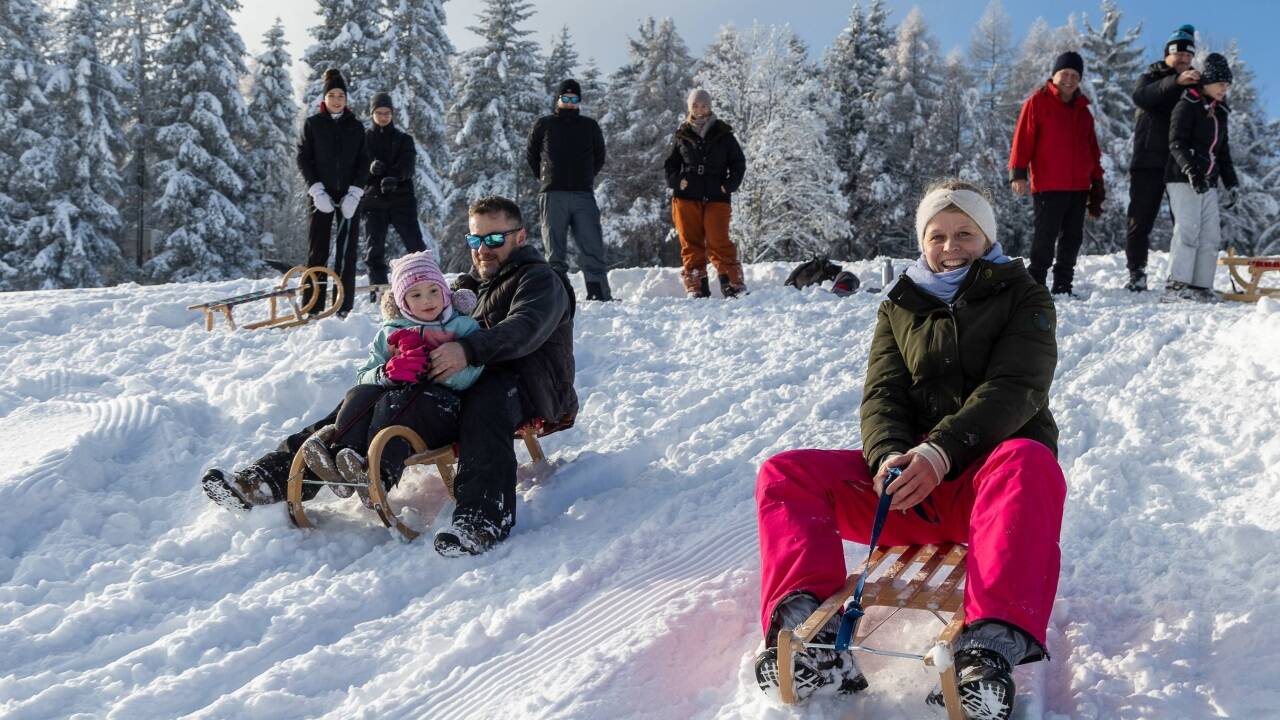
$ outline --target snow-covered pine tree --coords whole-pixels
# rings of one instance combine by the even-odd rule
[[[869,141],[863,155],[862,174],[867,180],[859,186],[859,200],[864,208],[857,231],[863,256],[888,255],[899,257],[914,256],[918,251],[910,209],[928,184],[939,175],[934,166],[934,159],[928,156],[928,124],[941,92],[935,39],[931,36],[922,13],[917,8],[912,10],[898,27],[896,43],[886,54],[887,64],[876,81],[873,100],[867,123]]]
[[[124,225],[120,241],[124,254],[132,258],[136,267],[141,268],[147,256],[147,236],[152,228],[152,199],[154,174],[150,152],[154,134],[149,104],[154,93],[155,71],[154,55],[158,48],[163,9],[160,0],[116,0],[103,54],[107,64],[118,69],[133,91],[120,98],[128,116],[125,127],[128,150],[123,162],[124,197],[119,207]]]
[[[263,37],[263,52],[256,57],[249,106],[254,131],[247,154],[252,173],[248,207],[251,225],[249,231],[263,238],[264,252],[269,248],[295,248],[302,236],[297,218],[302,217],[302,190],[294,164],[296,131],[295,127],[298,105],[293,92],[291,73],[292,59],[287,49],[282,21],[278,19]],[[286,257],[295,257],[294,253],[286,253]]]
[[[385,91],[389,73],[385,60],[386,45],[383,40],[387,25],[381,0],[317,0],[322,23],[308,30],[316,42],[306,49],[302,59],[313,71],[304,93],[303,103],[314,112],[323,96],[323,71],[329,68],[340,68],[347,85],[348,103],[359,118],[367,117],[369,101],[376,92]]]
[[[1075,14],[1071,15],[1065,24],[1055,28],[1042,18],[1037,18],[1032,24],[1022,42],[1009,76],[1009,101],[1013,107],[1019,107],[1024,100],[1049,79],[1053,63],[1058,55],[1069,50],[1079,51],[1083,44],[1083,37],[1078,28]]]
[[[1244,255],[1280,255],[1280,122],[1267,119],[1257,91],[1254,72],[1241,58],[1236,42],[1232,41],[1225,51],[1233,73],[1233,81],[1227,102],[1232,110],[1229,117],[1229,134],[1231,154],[1239,181],[1239,198],[1235,207],[1221,211],[1224,245]]]
[[[388,65],[391,76],[391,92],[396,109],[396,123],[415,140],[417,163],[414,181],[419,217],[427,247],[438,255],[448,209],[446,200],[449,190],[447,178],[451,154],[445,120],[446,101],[451,91],[450,62],[455,50],[445,31],[444,0],[392,0]]]
[[[532,3],[522,0],[487,0],[478,17],[478,25],[469,28],[484,40],[484,44],[463,54],[457,62],[455,101],[449,111],[451,126],[459,128],[453,138],[454,153],[450,169],[451,189],[446,202],[448,210],[446,238],[460,238],[465,235],[467,203],[488,195],[503,195],[519,204],[531,235],[537,235],[536,212],[537,184],[524,160],[528,134],[535,119],[546,111],[536,42],[525,39],[533,32],[520,26],[533,14]],[[459,270],[469,266],[469,253],[464,244],[450,241],[441,248],[445,268]]]
[[[583,92],[584,101],[591,103],[594,115],[599,116],[603,115],[602,109],[605,104],[608,92],[607,82],[601,72],[597,62],[594,58],[589,58],[583,67],[578,79]]]
[[[542,79],[546,95],[549,99],[557,88],[561,81],[567,78],[576,78],[575,73],[579,63],[579,57],[573,45],[572,38],[567,25],[563,25],[559,34],[551,38],[546,57],[543,62]],[[550,105],[554,107],[554,98]]]
[[[48,123],[49,103],[43,90],[49,74],[48,58],[51,42],[51,20],[42,3],[31,0],[10,0],[0,15],[0,163],[9,170],[0,176],[0,290],[27,287],[25,260],[31,253],[21,243],[23,236],[22,230],[41,210],[42,196],[52,178]],[[32,177],[33,170],[43,177]]]
[[[121,280],[125,264],[116,240],[122,224],[116,206],[122,194],[118,158],[124,155],[126,142],[121,126],[126,114],[116,96],[130,90],[118,72],[102,62],[99,45],[109,25],[104,0],[78,0],[58,23],[60,41],[48,86],[51,113],[45,120],[50,128],[48,170],[39,215],[27,223],[22,244],[25,249],[23,286],[42,289],[101,286]]]
[[[1085,64],[1085,73],[1082,85],[1091,102],[1090,109],[1094,117],[1108,197],[1102,217],[1095,221],[1086,221],[1085,228],[1086,235],[1082,253],[1110,253],[1123,249],[1125,244],[1127,200],[1129,194],[1128,167],[1132,150],[1132,138],[1135,108],[1131,95],[1133,85],[1143,70],[1143,49],[1140,44],[1141,23],[1120,34],[1121,12],[1111,0],[1102,0],[1102,24],[1095,29],[1087,20],[1081,51]]]
[[[807,49],[790,28],[754,26],[744,38],[730,26],[723,27],[715,43],[708,47],[695,82],[713,95],[716,115],[733,127],[747,157],[748,171],[734,201],[731,235],[745,262],[802,259],[816,253],[829,253],[844,236],[845,199],[840,190],[840,171],[826,143],[829,114],[822,99],[826,90],[819,73],[807,61]]]
[[[208,280],[256,273],[263,269],[261,248],[243,211],[248,185],[249,167],[238,140],[252,135],[246,104],[239,90],[240,78],[246,74],[244,43],[234,29],[231,13],[239,8],[238,0],[176,0],[164,14],[164,44],[157,53],[156,90],[150,113],[156,119],[154,148],[156,180],[161,193],[156,202],[156,217],[161,235],[154,254],[143,269],[149,278],[159,281]]]
[[[929,131],[925,136],[929,155],[933,158],[935,176],[944,177],[955,177],[971,181],[982,181],[978,170],[975,140],[977,136],[977,113],[982,111],[980,91],[975,85],[974,73],[970,69],[972,58],[956,47],[941,64],[941,91],[930,122]]]
[[[609,147],[609,156],[597,194],[600,199],[605,238],[611,260],[626,265],[675,265],[678,261],[678,243],[670,222],[670,194],[667,190],[663,162],[671,147],[671,137],[686,114],[685,99],[691,87],[694,62],[671,19],[641,21],[635,37],[630,38],[629,60],[611,76],[608,110],[600,122]]]

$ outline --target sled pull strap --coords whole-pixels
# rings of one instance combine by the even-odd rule
[[[900,468],[889,468],[884,485],[885,489],[881,494],[877,507],[869,543],[868,557],[851,600],[844,610],[839,627],[834,649],[838,652],[847,651],[852,641],[858,622],[865,613],[861,603],[867,577],[872,568],[872,557],[877,546],[880,535],[888,515],[893,496],[887,490],[888,486],[900,476],[902,472]]]

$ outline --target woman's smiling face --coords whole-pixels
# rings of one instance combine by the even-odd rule
[[[923,244],[924,255],[931,271],[937,273],[951,271],[966,267],[984,255],[990,248],[987,238],[972,219],[967,214],[953,207],[940,212],[931,219],[926,226]]]

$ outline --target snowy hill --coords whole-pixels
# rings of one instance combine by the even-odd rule
[[[338,401],[377,326],[371,308],[296,330],[206,333],[187,303],[268,285],[265,281],[0,294],[0,716],[7,718],[755,718],[924,717],[930,674],[909,660],[866,659],[872,688],[857,699],[820,698],[796,713],[770,705],[751,682],[749,663],[759,643],[753,476],[763,458],[793,446],[854,447],[859,444],[858,404],[878,295],[863,292],[842,300],[820,290],[781,288],[788,265],[750,266],[751,296],[735,302],[684,300],[675,269],[614,271],[611,282],[624,303],[580,305],[576,339],[581,416],[576,427],[543,440],[557,472],[521,481],[517,529],[509,542],[479,559],[443,560],[424,542],[400,544],[358,502],[324,498],[309,512],[318,530],[295,531],[280,505],[237,517],[211,505],[196,486],[203,468],[245,463]],[[1166,305],[1122,291],[1123,256],[1084,257],[1078,283],[1093,288],[1090,299],[1059,303],[1060,360],[1051,403],[1062,431],[1061,458],[1069,483],[1061,586],[1050,629],[1052,661],[1018,679],[1043,688],[1043,706],[1026,705],[1021,717],[1118,718],[1280,717],[1280,432],[1280,304]],[[415,470],[393,495],[421,525],[441,499],[435,476]],[[921,649],[936,620],[903,614],[881,629],[881,644]],[[878,270],[871,262],[856,264],[865,286],[878,284]]]

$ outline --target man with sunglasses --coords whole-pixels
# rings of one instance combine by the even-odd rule
[[[603,134],[596,120],[580,114],[581,89],[577,80],[567,79],[559,84],[554,112],[537,120],[531,131],[526,153],[529,166],[540,182],[540,205],[542,234],[548,249],[548,261],[553,269],[562,274],[568,273],[567,251],[568,234],[571,227],[578,249],[578,263],[583,271],[588,300],[613,300],[608,281],[599,209],[594,194],[594,179],[605,163],[606,152]]]
[[[452,556],[483,553],[508,536],[515,521],[516,456],[512,436],[523,423],[541,419],[547,431],[572,426],[579,404],[574,388],[573,319],[572,292],[564,275],[552,269],[538,250],[526,244],[527,236],[519,206],[504,197],[487,197],[470,205],[468,241],[474,266],[472,273],[458,278],[458,285],[473,284],[479,300],[471,315],[482,328],[457,341],[444,344],[429,354],[431,378],[442,382],[471,364],[482,363],[486,370],[464,395],[458,429],[459,466],[453,489],[457,503],[451,524],[435,534],[434,546],[441,555]]]

